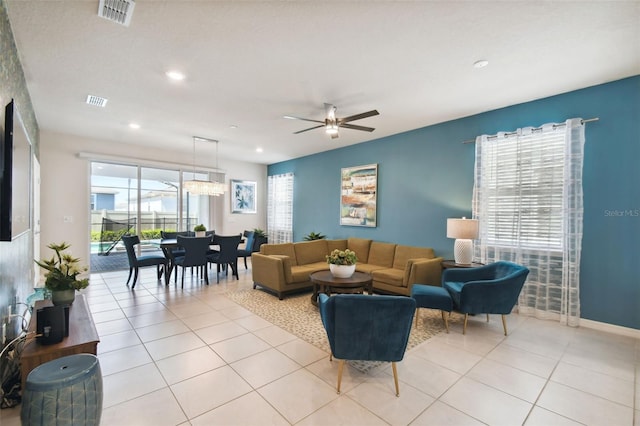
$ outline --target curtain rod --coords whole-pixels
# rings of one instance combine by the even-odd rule
[[[595,118],[586,119],[582,119],[580,124],[586,124],[584,123],[599,121],[599,117],[595,117]],[[461,143],[463,144],[468,144],[475,143],[475,139],[471,140],[466,140]],[[554,127],[566,126],[565,125],[567,124],[563,123],[562,123],[554,125]],[[509,132],[511,133],[507,133],[507,135],[517,134],[515,133],[517,132]],[[543,128],[541,127],[537,127],[539,128],[535,128],[532,130],[539,130]],[[497,135],[492,135],[488,137],[497,137]]]
[[[92,161],[101,161],[109,163],[125,164],[128,165],[146,167],[161,167],[190,172],[193,170],[193,164],[187,164],[158,160],[152,160],[136,157],[132,157],[115,155],[86,152],[77,152],[76,157],[82,159],[86,159]],[[225,169],[214,168],[202,166],[196,166],[197,171],[202,172],[209,172],[227,174]]]

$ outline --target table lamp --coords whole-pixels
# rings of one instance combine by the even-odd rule
[[[474,219],[466,219],[464,216],[462,219],[454,218],[447,218],[447,238],[455,238],[454,251],[454,255],[455,263],[468,265],[472,263],[473,249],[472,240],[478,238],[478,220]]]

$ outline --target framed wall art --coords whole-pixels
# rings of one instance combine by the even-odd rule
[[[231,180],[231,189],[230,193],[231,197],[231,212],[235,214],[256,214],[256,181],[235,180]]]
[[[346,168],[341,168],[341,189],[340,212],[340,225],[357,226],[376,227],[377,193],[377,175],[378,171],[377,164],[366,165]]]

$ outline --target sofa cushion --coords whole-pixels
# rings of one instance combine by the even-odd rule
[[[326,255],[328,254],[327,241],[323,239],[318,240],[299,242],[294,244],[294,248],[298,265],[304,265],[312,263],[326,261]]]
[[[381,266],[388,268],[392,267],[393,263],[396,244],[373,241],[371,244],[368,256],[368,260],[367,263],[369,264]]]
[[[355,252],[359,262],[365,263],[369,263],[368,259],[369,257],[369,253],[372,240],[368,239],[357,238],[351,237],[353,238],[348,238],[347,247],[350,250]]]
[[[296,255],[293,243],[283,243],[279,244],[264,244],[260,246],[260,253],[267,255],[281,255],[288,256],[290,259],[292,267],[293,266],[299,265],[296,259]]]
[[[342,239],[338,240],[326,240],[327,242],[327,254],[331,253],[334,249],[344,250],[348,247],[347,240],[345,239]],[[326,263],[326,259],[325,257],[325,261]]]
[[[292,278],[291,284],[292,283],[310,282],[310,276],[313,272],[317,272],[314,268],[304,265],[301,266],[296,266],[291,268]],[[289,284],[291,283],[286,283]]]
[[[403,287],[404,271],[402,270],[391,268],[381,269],[375,270],[371,273],[373,280],[397,287]]]
[[[393,263],[393,268],[398,269],[405,269],[406,264],[409,259],[427,258],[428,259],[434,258],[434,252],[432,248],[415,247],[402,245],[397,245],[395,252]]]
[[[386,269],[386,267],[382,266],[358,262],[356,265],[356,271],[371,274],[373,270]]]

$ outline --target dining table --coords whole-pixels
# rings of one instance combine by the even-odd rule
[[[165,272],[165,282],[167,285],[169,284],[171,275],[175,266],[173,252],[176,248],[180,247],[178,243],[177,238],[164,238],[160,239],[153,239],[149,240],[149,244],[158,247],[162,250],[164,255],[169,261],[167,269]],[[213,250],[219,245],[216,242],[216,235],[214,234],[210,245]],[[243,237],[239,243],[244,243],[245,241]]]

